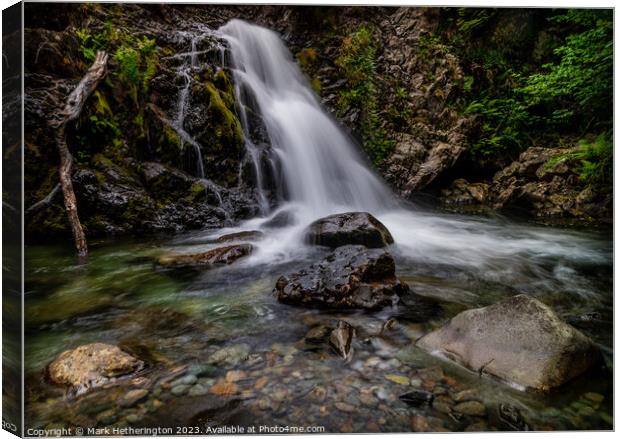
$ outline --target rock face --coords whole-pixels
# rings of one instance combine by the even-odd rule
[[[409,291],[408,286],[400,282],[395,275],[395,263],[391,255],[383,250],[350,245],[339,247],[325,259],[297,273],[280,277],[277,282],[274,290],[280,302],[297,305],[331,308],[354,308],[377,309],[398,302],[398,296]]]
[[[488,208],[515,211],[538,219],[543,222],[606,222],[611,223],[612,211],[612,195],[597,194],[592,188],[583,188],[578,183],[578,177],[566,161],[560,160],[554,163],[554,158],[566,153],[568,149],[554,148],[531,147],[520,154],[519,158],[503,169],[495,174],[492,181],[471,183],[464,179],[454,180],[451,186],[442,191],[442,201],[445,206],[460,211],[483,211]]]
[[[427,351],[441,354],[474,371],[488,374],[509,382],[528,388],[544,391],[559,386],[582,373],[598,360],[598,351],[590,339],[574,328],[565,323],[548,307],[537,300],[526,295],[517,295],[496,304],[487,307],[463,311],[441,328],[430,333],[418,340],[417,345]]]
[[[88,389],[99,387],[123,376],[131,374],[143,368],[144,363],[115,346],[102,343],[94,343],[92,344],[84,345],[72,350],[68,350],[60,354],[48,367],[48,375],[51,382],[60,385],[65,385],[73,387],[77,394],[85,393]]]
[[[253,246],[249,244],[240,244],[223,247],[219,247],[202,253],[192,254],[178,254],[161,256],[157,260],[157,265],[167,268],[208,268],[217,265],[227,265],[232,263],[245,256],[249,255],[253,251]]]
[[[392,236],[385,226],[371,214],[363,212],[351,212],[332,215],[320,219],[312,223],[308,228],[306,235],[306,242],[313,244],[336,248],[345,245],[361,245],[371,248],[381,248],[393,243],[394,241]]]

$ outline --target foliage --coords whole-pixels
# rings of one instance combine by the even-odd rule
[[[611,125],[613,86],[613,18],[611,10],[570,10],[565,14],[553,17],[551,21],[576,26],[578,32],[567,36],[564,44],[553,51],[560,61],[544,64],[542,72],[531,75],[522,89],[524,96],[532,105],[545,105],[553,123],[567,123],[589,124],[593,119],[599,125]]]
[[[140,92],[145,93],[148,89],[149,82],[155,76],[158,66],[158,60],[155,40],[145,37],[141,38],[127,38],[115,51],[113,58],[119,65],[119,69],[117,73],[118,78],[126,84],[129,88],[129,93],[137,107],[138,104],[138,96]]]
[[[106,22],[102,31],[92,34],[88,28],[77,29],[76,34],[79,44],[79,48],[84,60],[90,63],[94,62],[97,51],[106,49],[113,33],[112,24],[111,22]]]
[[[555,157],[548,162],[546,166],[551,167],[562,161],[575,163],[574,171],[578,174],[581,181],[588,186],[599,187],[612,184],[613,178],[613,143],[611,133],[607,132],[600,135],[592,141],[581,140],[577,148]]]
[[[481,162],[511,158],[530,145],[556,141],[563,136],[582,137],[589,132],[606,132],[612,125],[613,58],[613,15],[611,10],[596,10],[572,9],[560,13],[544,11],[532,12],[531,21],[542,20],[548,24],[545,28],[534,33],[523,31],[523,35],[515,35],[515,43],[505,44],[506,32],[502,28],[502,13],[496,10],[461,8],[453,21],[456,31],[448,42],[465,64],[465,74],[459,85],[461,92],[454,103],[463,113],[475,116],[478,128],[470,138],[470,153]],[[580,165],[575,169],[585,183],[592,185],[610,181],[611,150],[604,134],[594,142],[583,142],[576,152],[566,156]],[[494,41],[498,33],[503,39]]]
[[[360,25],[354,32],[344,39],[341,45],[339,55],[335,62],[342,72],[347,81],[347,87],[340,92],[337,104],[337,109],[341,116],[351,108],[359,110],[360,116],[360,129],[364,147],[376,165],[385,159],[394,146],[394,141],[387,138],[387,134],[381,123],[377,102],[377,96],[376,47],[373,38],[373,29],[366,25]]]

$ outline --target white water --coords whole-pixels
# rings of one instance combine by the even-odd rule
[[[367,211],[378,217],[393,234],[396,244],[394,251],[421,262],[464,267],[483,273],[488,278],[501,277],[517,269],[537,271],[537,265],[550,258],[557,261],[601,263],[609,260],[609,248],[578,234],[542,228],[501,223],[451,215],[430,214],[401,205],[384,183],[367,167],[358,152],[358,148],[321,106],[292,56],[277,34],[267,29],[239,20],[232,20],[217,31],[227,41],[231,55],[233,73],[239,100],[243,99],[242,89],[249,90],[254,97],[264,121],[270,140],[282,166],[284,187],[289,199],[267,217],[253,219],[234,229],[224,230],[220,233],[264,228],[265,222],[282,212],[288,212],[293,218],[292,223],[284,227],[265,229],[267,237],[257,244],[259,248],[249,263],[266,263],[303,257],[305,250],[302,239],[303,230],[311,222],[326,215],[350,211]],[[260,163],[260,151],[249,142],[247,152],[253,161],[263,206],[266,202]],[[244,113],[241,122],[247,124]],[[560,264],[558,269],[561,273],[564,266]]]

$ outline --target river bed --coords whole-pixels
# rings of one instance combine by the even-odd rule
[[[535,430],[612,429],[612,302],[612,242],[610,233],[553,229],[515,222],[419,212],[403,223],[402,212],[379,216],[395,236],[396,243],[389,250],[396,259],[397,274],[414,292],[437,300],[442,311],[427,317],[402,304],[379,312],[328,312],[279,304],[272,292],[278,276],[296,271],[326,255],[328,250],[299,244],[278,254],[267,236],[254,255],[231,265],[202,272],[182,275],[155,269],[153,257],[170,251],[191,253],[213,248],[212,238],[258,225],[255,220],[230,229],[137,240],[121,239],[92,241],[88,265],[78,266],[69,245],[28,246],[26,250],[26,408],[28,427],[189,426],[256,425],[323,428],[327,432],[479,431],[524,428]],[[523,391],[429,355],[414,346],[414,341],[464,309],[488,305],[518,293],[530,294],[553,308],[562,318],[574,322],[603,349],[606,368],[580,377],[547,396]],[[147,368],[134,378],[74,398],[46,381],[44,369],[61,351],[96,341],[114,344],[147,361]],[[314,324],[344,319],[356,328],[352,359],[346,363],[326,345],[311,345],[303,337]],[[398,397],[416,389],[433,394],[433,404],[409,405]],[[125,407],[118,405],[130,389],[147,389],[147,396]],[[517,422],[507,422],[506,407],[518,410]],[[379,334],[383,324],[392,317],[397,323],[390,331]],[[595,316],[581,323],[579,316]]]

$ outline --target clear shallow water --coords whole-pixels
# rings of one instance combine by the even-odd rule
[[[181,276],[156,270],[151,258],[164,252],[195,252],[214,247],[210,239],[240,228],[186,234],[148,241],[117,240],[91,243],[91,257],[87,266],[76,266],[70,247],[36,246],[27,248],[26,354],[30,424],[42,425],[159,425],[165,417],[179,424],[232,422],[324,426],[329,431],[411,431],[413,418],[430,420],[430,429],[507,428],[496,416],[499,402],[515,405],[533,429],[610,429],[612,396],[611,373],[586,375],[548,396],[524,393],[432,357],[412,346],[414,340],[464,309],[491,304],[509,295],[526,292],[549,304],[565,319],[591,311],[601,314],[597,323],[581,329],[601,345],[611,367],[612,343],[612,286],[611,237],[605,234],[572,231],[417,212],[409,217],[411,226],[401,230],[390,214],[379,217],[394,232],[396,243],[390,250],[396,258],[398,275],[417,293],[438,299],[443,313],[420,322],[410,318],[415,312],[402,305],[375,313],[354,312],[334,313],[280,305],[271,292],[277,278],[323,257],[324,249],[275,247],[279,234],[292,234],[290,226],[259,242],[256,254],[232,265],[193,275]],[[44,380],[43,369],[62,351],[94,340],[116,344],[148,361],[149,366],[143,376],[148,383],[128,381],[71,400]],[[414,387],[390,381],[388,375],[408,376],[420,388],[453,396],[462,390],[474,389],[487,408],[487,416],[456,418],[431,407],[411,408],[397,398]],[[304,334],[318,321],[344,318],[357,328],[353,359],[346,364],[325,346],[313,347],[303,343]],[[247,376],[237,383],[236,395],[224,398],[210,394],[191,396],[188,392],[197,385],[209,389],[232,370],[243,370]],[[196,381],[178,395],[161,383],[177,368],[195,368],[179,373],[196,377]],[[129,408],[118,408],[115,401],[135,386],[149,389],[148,400]],[[400,323],[386,337],[374,337],[384,321],[393,316]],[[213,361],[224,347],[240,354],[235,361]],[[590,391],[604,398],[596,403],[584,396]],[[260,220],[256,219],[241,228],[251,230]],[[435,377],[436,366],[443,370],[443,378]],[[199,368],[209,366],[206,376]],[[454,240],[446,235],[451,227]]]

